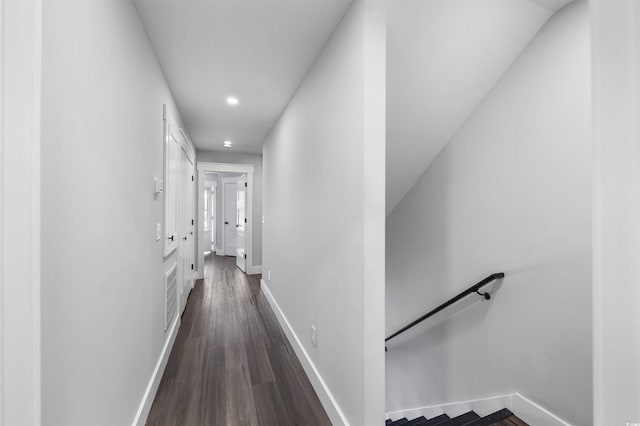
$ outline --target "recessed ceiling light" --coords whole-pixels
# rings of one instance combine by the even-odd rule
[[[237,105],[239,102],[238,98],[234,97],[227,97],[227,99],[226,100],[229,105]]]
[[[223,146],[227,148],[230,148],[232,145],[231,141],[226,140],[225,142],[224,140]]]

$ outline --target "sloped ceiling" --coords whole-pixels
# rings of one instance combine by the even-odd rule
[[[387,55],[387,142],[386,175],[387,215],[391,212],[442,149],[553,13],[571,0],[391,0],[373,3],[374,8],[387,19],[388,38]]]

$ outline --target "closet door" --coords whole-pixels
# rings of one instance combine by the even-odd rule
[[[180,146],[178,137],[177,128],[168,123],[164,125],[166,130],[164,180],[164,255],[165,257],[172,253],[178,246],[178,241],[179,237],[177,216],[178,212],[178,181]]]

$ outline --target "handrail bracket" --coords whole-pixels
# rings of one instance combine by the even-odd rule
[[[476,289],[475,292],[476,293],[481,296],[484,297],[485,300],[490,300],[491,298],[491,297],[490,293],[486,292],[482,293],[478,290],[480,289]]]

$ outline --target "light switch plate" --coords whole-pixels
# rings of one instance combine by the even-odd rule
[[[156,195],[156,196],[163,193],[163,180],[157,177],[154,177],[154,195]]]
[[[161,225],[162,224],[158,223],[156,225],[156,236],[155,240],[158,241],[161,239]]]
[[[316,348],[317,348],[317,330],[315,326],[316,325],[311,325],[311,342],[313,347]]]

